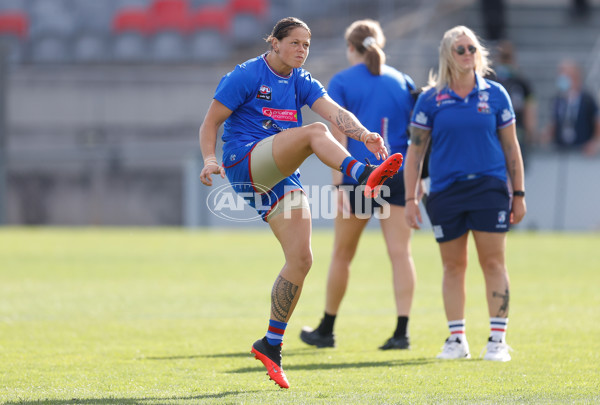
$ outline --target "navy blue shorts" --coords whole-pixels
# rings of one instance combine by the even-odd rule
[[[458,238],[470,230],[489,232],[507,232],[509,228],[510,202],[507,184],[501,180],[493,177],[482,177],[474,179],[454,182],[449,188],[439,192],[433,192],[428,196],[426,208],[437,242],[445,242]]]
[[[373,199],[364,197],[364,186],[360,186],[356,184],[344,184],[340,187],[348,192],[350,206],[353,214],[358,215],[372,215],[375,209],[380,207],[384,204],[388,204],[401,206],[405,206],[405,189],[404,185],[403,172],[401,171],[391,178],[386,180],[381,188],[379,196]]]

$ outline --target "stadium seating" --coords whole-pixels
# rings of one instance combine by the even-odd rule
[[[253,15],[257,18],[262,19],[266,18],[268,15],[268,4],[267,0],[230,0],[229,5],[232,14],[249,14]]]
[[[193,12],[190,18],[190,55],[193,60],[204,62],[217,62],[222,61],[230,57],[232,45],[229,36],[231,21],[229,13],[227,8],[216,4],[210,4],[197,9]]]
[[[0,38],[7,46],[7,57],[9,62],[14,63],[18,63],[22,58],[22,43],[26,40],[28,33],[29,23],[27,15],[25,13],[17,11],[0,12]]]
[[[140,62],[146,60],[148,54],[147,47],[147,37],[150,32],[151,25],[149,13],[143,8],[131,7],[133,8],[124,8],[117,11],[113,18],[112,27],[113,36],[112,41],[112,60],[119,62]]]
[[[76,62],[105,62],[109,53],[110,24],[113,10],[110,2],[100,1],[79,1],[72,4],[76,22],[76,29],[73,40],[73,57]]]
[[[270,30],[270,0],[6,0],[0,0],[0,37],[10,45],[10,61],[17,63],[89,63],[157,61],[162,62],[211,62],[225,60],[231,56],[233,47],[241,47],[255,42]]]
[[[0,35],[12,35],[17,37],[21,39],[25,39],[27,35],[29,22],[26,14],[21,12],[10,12],[6,12],[0,13]]]
[[[257,39],[262,37],[266,34],[268,19],[268,5],[267,0],[230,0],[228,5],[232,19],[232,30],[231,34],[233,42],[237,46],[246,46],[255,43]]]
[[[189,10],[187,0],[154,0],[150,8],[151,29],[150,46],[151,56],[153,60],[163,62],[184,60],[186,56],[186,48],[190,25]]]
[[[146,10],[142,8],[137,8],[127,8],[119,10],[114,16],[112,24],[112,30],[116,33],[136,32],[145,35],[149,34],[151,26],[150,17]]]
[[[75,16],[67,6],[66,2],[60,0],[52,1],[45,1],[39,0],[33,2],[29,11],[31,20],[30,29],[30,36],[28,41],[29,51],[29,58],[32,62],[49,63],[57,63],[70,62],[72,58],[71,47],[71,42],[75,35]]]

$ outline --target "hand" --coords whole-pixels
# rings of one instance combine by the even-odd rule
[[[524,197],[513,197],[512,206],[510,217],[510,224],[518,224],[524,217],[526,213],[526,205]]]
[[[370,132],[372,133],[367,133],[364,137],[363,141],[368,150],[374,154],[378,160],[382,160],[388,158],[388,152],[385,146],[383,138],[379,134]]]
[[[208,186],[212,186],[212,181],[211,174],[220,174],[221,178],[225,178],[225,171],[223,167],[213,162],[209,162],[211,163],[206,164],[202,170],[200,175],[200,179],[203,184]]]
[[[418,200],[414,199],[411,199],[405,203],[405,218],[409,227],[417,230],[420,229],[420,224],[423,223],[418,203],[419,204]]]

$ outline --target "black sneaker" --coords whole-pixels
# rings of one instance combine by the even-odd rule
[[[270,345],[265,337],[253,343],[251,353],[255,355],[255,358],[261,361],[267,370],[268,377],[282,388],[289,388],[289,384],[286,375],[281,367],[281,346],[274,346]]]
[[[333,333],[325,335],[323,335],[317,330],[319,329],[313,330],[312,328],[305,326],[302,330],[300,336],[301,340],[305,343],[309,345],[315,346],[318,348],[335,347],[335,338]]]
[[[379,348],[380,350],[401,349],[408,349],[410,348],[410,344],[409,337],[405,336],[401,336],[403,337],[392,337],[386,341],[386,343],[380,347]]]

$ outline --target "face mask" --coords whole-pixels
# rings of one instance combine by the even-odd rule
[[[564,75],[560,75],[557,80],[556,85],[559,91],[563,92],[567,92],[571,87],[571,79],[568,77]]]

